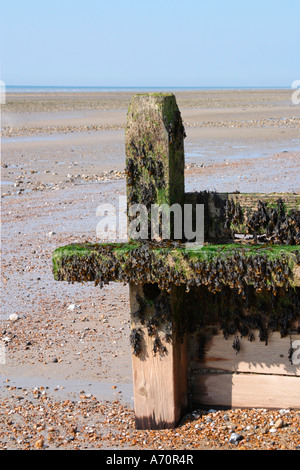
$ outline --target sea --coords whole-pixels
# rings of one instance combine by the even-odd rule
[[[233,87],[196,87],[198,86],[192,87],[155,87],[148,86],[140,87],[126,87],[118,86],[120,87],[102,86],[14,86],[6,85],[5,89],[7,93],[85,93],[93,93],[124,92],[157,92],[161,91],[165,92],[180,91],[215,90],[251,90],[258,89],[256,90],[265,89],[290,89],[290,87],[282,86],[267,86],[269,87],[257,86],[253,87],[249,86]]]

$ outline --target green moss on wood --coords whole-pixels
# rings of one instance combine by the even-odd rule
[[[232,288],[236,288],[242,293],[247,285],[253,285],[257,291],[264,289],[273,290],[280,286],[290,287],[295,285],[293,274],[294,268],[300,264],[300,246],[246,246],[234,244],[224,245],[207,245],[193,248],[173,243],[147,243],[131,242],[122,244],[95,244],[71,245],[57,249],[53,254],[53,270],[55,279],[60,281],[79,282],[91,281],[101,285],[110,282],[158,283],[159,288],[169,290],[171,285],[186,285],[187,290],[193,286],[205,285],[211,291],[218,291],[226,285]]]
[[[127,191],[128,205],[140,203],[146,206],[149,212],[152,204],[166,204],[171,205],[175,203],[183,204],[184,196],[184,154],[183,141],[185,136],[180,112],[177,106],[175,96],[171,93],[146,93],[133,96],[127,119],[125,140],[126,156]],[[149,223],[149,237],[151,232]]]

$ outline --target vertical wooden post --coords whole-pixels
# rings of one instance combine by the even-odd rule
[[[132,359],[136,424],[137,429],[152,429],[173,428],[178,424],[188,404],[187,353],[186,341],[180,330],[182,311],[182,288],[173,286],[170,292],[160,291],[155,284],[135,285],[132,281],[130,288],[131,322],[132,327],[131,340],[133,351]],[[133,204],[144,204],[151,211],[151,204],[184,205],[184,148],[183,143],[185,135],[180,113],[174,94],[150,93],[134,95],[128,113],[126,130],[127,192],[128,207]],[[147,241],[152,236],[149,224]],[[172,221],[170,221],[170,232],[173,237]]]
[[[174,287],[170,293],[159,291],[156,285],[137,285],[130,283],[130,300],[132,320],[131,340],[133,351],[132,359],[136,425],[137,429],[154,429],[173,428],[177,425],[188,405],[187,378],[187,348],[185,335],[181,335],[180,328],[181,302],[182,288]]]
[[[127,197],[128,207],[137,204],[143,204],[150,214],[152,204],[165,204],[171,207],[174,204],[184,205],[184,140],[185,134],[180,112],[173,94],[158,93],[136,94],[132,100],[128,111],[125,138],[127,182]],[[150,226],[147,239],[151,238]]]

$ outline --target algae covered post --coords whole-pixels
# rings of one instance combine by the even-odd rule
[[[151,206],[156,204],[170,206],[177,204],[181,207],[184,202],[184,143],[185,133],[180,113],[174,95],[170,93],[150,93],[146,94],[138,94],[133,97],[128,112],[125,136],[126,156],[127,189],[128,211],[134,205],[139,204],[146,208],[149,214],[151,213]],[[140,239],[151,238],[151,224],[149,219],[147,235],[141,236]],[[128,227],[132,221],[132,215],[129,212]],[[171,238],[175,227],[170,226]]]
[[[131,309],[133,353],[132,357],[134,389],[136,426],[141,429],[171,427],[176,426],[188,404],[187,394],[187,356],[186,341],[181,341],[177,332],[176,325],[182,315],[181,304],[181,287],[170,286],[169,292],[160,289],[156,283],[137,284],[133,280],[130,284],[130,301]],[[181,210],[184,202],[184,143],[185,134],[180,112],[173,94],[165,93],[136,94],[131,101],[128,113],[126,131],[126,160],[128,211],[128,228],[133,222],[131,210],[132,205],[140,204],[150,212],[153,205],[164,205],[169,208],[177,204]],[[147,219],[146,231],[141,235],[140,240],[152,238],[153,226]],[[174,220],[170,217],[168,230],[170,238],[174,238],[175,228]],[[162,263],[169,263],[166,258]],[[182,225],[181,219],[178,225]],[[159,226],[156,231],[160,231]],[[129,239],[131,234],[129,229]]]

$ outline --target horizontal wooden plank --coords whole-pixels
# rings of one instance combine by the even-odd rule
[[[93,281],[98,284],[112,282],[158,283],[160,288],[167,289],[173,284],[178,285],[185,284],[189,287],[204,285],[208,286],[211,291],[218,290],[219,286],[223,285],[239,289],[241,285],[251,285],[260,290],[264,288],[298,286],[300,282],[300,246],[272,245],[261,246],[236,244],[193,246],[170,242],[144,243],[133,243],[97,244],[87,243],[70,245],[56,249],[53,254],[53,270],[55,279],[61,281],[76,282]]]
[[[232,198],[235,202],[239,202],[242,208],[248,208],[252,210],[255,210],[259,201],[266,202],[264,203],[275,205],[280,198],[283,202],[286,210],[288,212],[293,209],[300,210],[300,194],[290,193],[279,193],[273,192],[275,193],[228,193],[227,197],[231,199]]]
[[[300,194],[283,194],[279,193],[265,194],[244,194],[228,194],[228,215],[230,219],[231,230],[236,234],[256,235],[266,240],[271,240],[275,242],[291,244],[300,244],[300,228],[299,224],[300,216]]]
[[[266,408],[270,409],[287,408],[300,409],[300,377],[257,374],[222,374],[210,373],[208,374],[194,374],[191,379],[190,389],[192,406],[195,408],[203,406],[216,407],[247,408]]]
[[[204,192],[185,193],[185,204],[192,204],[194,208],[198,204],[204,204],[205,222],[205,241],[212,243],[225,242],[229,239],[234,239],[238,240],[243,235],[243,241],[256,239],[265,241],[269,240],[275,243],[296,244],[300,244],[300,228],[299,223],[300,201],[300,194],[284,193],[272,193],[268,194],[260,193],[221,193],[204,191]],[[193,223],[195,224],[195,208]]]
[[[238,353],[232,348],[234,337],[225,340],[222,333],[214,334],[208,331],[206,335],[207,339],[205,344],[202,358],[199,358],[199,347],[197,335],[190,335],[188,340],[190,364],[190,368],[198,370],[201,369],[219,370],[233,372],[239,372],[282,375],[300,376],[300,364],[292,364],[289,359],[290,341],[295,342],[300,345],[300,334],[294,334],[290,337],[281,338],[280,333],[276,332],[270,334],[267,345],[263,342],[259,340],[259,331],[254,331],[255,340],[250,342],[246,337],[239,339],[240,349]]]

